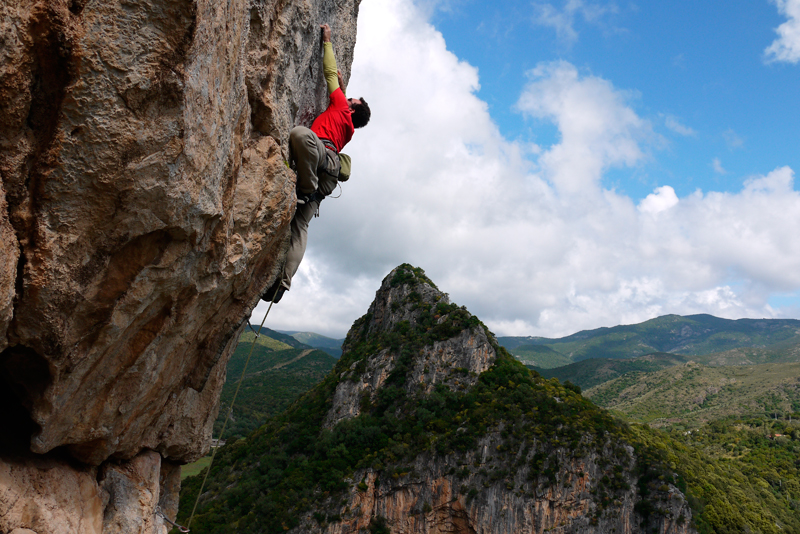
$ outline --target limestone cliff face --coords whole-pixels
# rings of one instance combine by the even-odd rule
[[[559,532],[581,534],[641,534],[655,532],[662,534],[692,534],[696,531],[691,527],[691,512],[682,493],[672,486],[661,495],[658,516],[645,524],[635,509],[638,498],[634,488],[616,495],[611,505],[603,508],[598,507],[598,500],[592,491],[606,472],[598,466],[601,456],[591,455],[577,460],[565,451],[560,451],[561,468],[557,476],[559,484],[546,486],[540,480],[530,480],[528,468],[505,475],[501,481],[491,481],[492,475],[480,474],[509,467],[492,461],[492,452],[503,443],[498,433],[481,440],[479,451],[461,458],[444,459],[426,455],[418,457],[406,475],[396,478],[383,477],[370,469],[356,472],[354,478],[366,485],[366,489],[353,488],[347,497],[347,505],[338,510],[339,522],[321,525],[309,517],[297,531],[341,534],[362,532],[375,522],[376,517],[384,518],[392,532],[430,534],[542,534],[548,532]],[[453,470],[465,468],[473,472],[464,478],[454,475]],[[630,478],[626,481],[631,487],[635,487],[635,480]],[[468,492],[478,490],[472,498]]]
[[[691,512],[683,494],[666,479],[644,500],[639,490],[642,459],[618,436],[600,430],[593,439],[573,433],[569,438],[537,431],[535,425],[501,420],[497,426],[490,425],[468,452],[440,451],[433,445],[410,460],[397,453],[401,467],[381,465],[354,470],[347,493],[325,498],[302,518],[293,532],[340,534],[388,530],[406,534],[507,534],[561,532],[592,534],[692,533]],[[403,362],[407,396],[420,400],[440,386],[459,393],[473,387],[498,358],[499,346],[479,323],[427,346],[412,349],[413,356]],[[358,348],[359,341],[383,335],[389,345],[393,328],[412,330],[427,312],[448,301],[447,295],[438,291],[422,274],[414,283],[402,283],[402,275],[412,272],[410,266],[401,266],[386,278],[366,316],[351,329],[343,349],[343,360]],[[347,371],[342,372],[323,425],[327,430],[371,407],[397,366],[403,346],[389,346],[357,358]],[[484,403],[497,404],[498,398],[485,397],[470,409],[476,410]],[[454,432],[467,432],[467,410],[456,419],[465,423]],[[555,405],[577,401],[554,398]],[[566,415],[560,419],[565,427],[571,423]],[[409,437],[394,436],[398,444]],[[523,428],[530,432],[525,438],[520,433]]]
[[[286,247],[288,225],[294,209],[294,175],[286,168],[288,133],[295,124],[308,124],[328,104],[321,72],[320,22],[332,24],[336,56],[347,79],[352,58],[359,0],[123,0],[104,2],[81,0],[0,0],[0,362],[3,405],[0,474],[0,532],[26,527],[38,532],[94,532],[125,523],[114,513],[129,496],[121,479],[141,480],[174,494],[172,467],[206,453],[226,364],[246,318],[264,288],[274,280]],[[49,497],[74,504],[59,506],[62,530],[42,520]],[[143,533],[162,527],[149,502]],[[25,485],[37,480],[38,494]],[[48,489],[65,493],[48,497]]]

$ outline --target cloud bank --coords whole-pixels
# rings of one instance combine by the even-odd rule
[[[587,328],[637,322],[668,313],[709,313],[726,318],[779,316],[768,304],[770,296],[800,288],[800,195],[794,189],[794,171],[786,166],[749,179],[739,193],[696,192],[680,199],[666,183],[638,202],[603,185],[608,170],[636,167],[649,159],[662,141],[651,123],[633,108],[638,95],[563,61],[541,63],[529,72],[516,108],[531,121],[556,126],[559,140],[549,146],[504,138],[490,116],[487,105],[476,96],[479,85],[478,71],[449,52],[443,38],[409,0],[372,0],[361,5],[355,63],[348,93],[366,97],[374,113],[369,126],[357,132],[345,151],[353,156],[353,173],[340,198],[325,200],[309,231],[309,250],[291,290],[269,316],[269,328],[312,331],[341,337],[355,318],[365,313],[383,276],[403,261],[421,267],[457,303],[464,304],[498,334],[562,336]],[[260,305],[252,318],[259,321],[267,306]]]

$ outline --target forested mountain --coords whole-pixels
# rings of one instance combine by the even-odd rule
[[[776,353],[785,354],[791,346],[795,352],[800,352],[800,321],[791,319],[749,319],[729,320],[703,314],[687,316],[667,315],[634,325],[623,325],[579,332],[565,337],[556,339],[537,337],[499,337],[498,342],[527,363],[538,367],[554,367],[591,358],[629,358],[660,352],[695,356],[747,348],[762,349],[729,354],[728,358],[757,359],[751,363],[765,363],[772,360]],[[531,346],[546,347],[556,352],[563,360],[544,352],[537,358],[531,354]]]
[[[588,533],[613,532],[692,532],[692,514],[679,487],[680,479],[657,450],[639,436],[653,431],[628,429],[570,389],[525,368],[502,348],[479,320],[464,309],[448,302],[421,270],[403,264],[385,279],[368,313],[353,325],[343,346],[344,352],[331,374],[286,411],[246,438],[221,448],[200,501],[194,525],[204,532],[389,532],[401,528],[406,532],[518,532],[524,529],[538,532],[559,528]],[[199,489],[199,478],[185,480],[180,519],[186,522]]]
[[[800,532],[799,429],[796,420],[732,419],[712,422],[689,431],[674,429],[669,433],[616,420],[577,393],[579,388],[525,369],[499,345],[478,319],[448,301],[421,271],[404,264],[386,278],[367,314],[356,322],[345,340],[343,356],[322,382],[256,432],[220,449],[192,526],[204,532],[429,532],[544,532],[559,529],[569,532],[697,532],[709,534]],[[664,366],[698,368],[672,355],[662,354],[626,363],[643,368]],[[199,490],[200,478],[188,478],[182,492],[180,520],[186,522]],[[625,370],[607,366],[611,373]]]

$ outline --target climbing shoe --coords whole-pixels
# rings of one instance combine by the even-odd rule
[[[318,191],[316,191],[306,195],[302,195],[298,194],[297,197],[297,205],[303,205],[311,202],[315,200],[320,201],[326,197]]]
[[[277,304],[281,299],[286,290],[281,284],[281,280],[277,279],[273,285],[262,294],[260,298],[264,301],[270,303]]]

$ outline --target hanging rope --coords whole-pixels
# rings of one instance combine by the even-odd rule
[[[267,317],[278,294],[282,286],[279,284],[271,300],[267,311],[263,318],[258,330],[254,338],[243,369],[241,377],[238,383],[221,431],[218,439],[220,443],[223,436],[228,422],[231,416],[237,396],[245,376],[246,371],[255,346]],[[211,459],[206,471],[195,501],[191,514],[186,526],[186,530],[180,530],[188,533],[207,479],[211,469],[218,446],[212,449]]]

